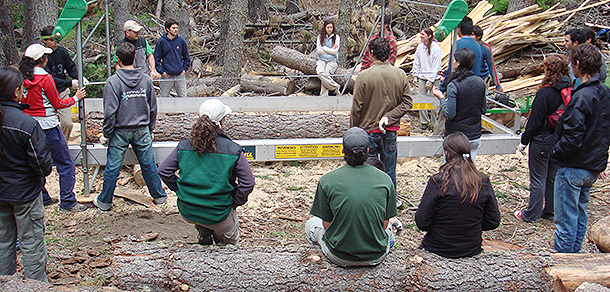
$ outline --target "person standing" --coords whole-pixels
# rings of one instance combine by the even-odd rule
[[[442,51],[440,45],[435,41],[432,30],[429,28],[425,28],[419,34],[421,42],[416,49],[413,66],[413,75],[418,79],[418,94],[423,95],[431,95],[431,90],[433,86],[439,86],[440,82],[440,77],[437,73],[441,70],[442,64]],[[438,105],[437,108],[431,112],[427,110],[419,110],[419,116],[422,130],[427,130],[429,122],[433,124],[436,130],[438,115],[436,114],[443,111],[438,111]]]
[[[483,34],[483,30],[480,26],[476,25],[473,29],[473,35],[475,40],[480,44],[481,48],[481,56],[482,60],[481,65],[481,69],[479,75],[488,85],[489,83],[488,77],[490,77],[496,86],[495,89],[499,91],[503,91],[499,80],[492,51],[490,45],[482,41]]]
[[[388,44],[390,49],[388,55],[387,60],[389,64],[393,66],[397,57],[397,41],[390,27],[390,23],[391,21],[390,16],[386,15],[383,20],[383,35]],[[361,71],[369,68],[373,62],[373,56],[371,50],[369,46],[361,62]],[[371,41],[369,43],[373,40],[379,38],[381,33],[382,21],[381,21],[376,24],[376,29],[378,32],[371,37]]]
[[[566,56],[573,49],[577,47],[580,44],[584,44],[586,41],[586,37],[585,33],[581,30],[577,29],[570,29],[565,32],[563,44],[566,51]],[[570,72],[569,71],[570,80],[572,83],[572,87],[575,88],[580,85],[581,81],[573,72],[571,62],[569,66]]]
[[[533,102],[530,115],[524,132],[521,137],[521,142],[519,148],[522,152],[529,144],[528,162],[530,179],[530,194],[528,207],[523,210],[518,210],[514,213],[516,217],[526,222],[538,222],[540,218],[554,220],[554,182],[557,169],[557,165],[551,161],[550,154],[555,141],[553,135],[555,127],[549,123],[548,118],[555,113],[563,103],[561,91],[570,87],[568,63],[564,55],[550,55],[544,61],[543,65],[545,73],[544,78]]]
[[[607,78],[607,60],[606,56],[602,51],[604,48],[603,42],[600,40],[596,38],[596,34],[594,30],[590,27],[586,27],[582,29],[582,30],[585,35],[586,42],[585,40],[585,42],[593,45],[597,48],[601,56],[602,60],[602,65],[600,69],[599,76],[600,74],[600,81],[604,84]]]
[[[225,116],[231,112],[230,108],[217,99],[211,99],[203,102],[199,109],[199,116],[192,129],[191,138],[180,142],[177,146],[160,165],[158,172],[165,183],[171,190],[175,191],[178,198],[177,205],[179,211],[186,221],[194,224],[198,232],[198,243],[203,245],[220,244],[237,244],[239,237],[239,222],[236,207],[243,205],[247,202],[248,196],[254,188],[255,180],[241,146],[231,140],[222,130]],[[176,176],[176,171],[180,172],[180,177]]]
[[[344,159],[348,164],[327,174],[320,178],[310,213],[314,216],[307,221],[305,225],[306,238],[312,243],[320,246],[325,256],[333,263],[340,266],[371,266],[380,264],[385,258],[389,251],[393,237],[389,223],[389,219],[396,216],[396,192],[393,184],[387,175],[373,166],[364,164],[368,157],[369,137],[364,129],[356,127],[352,127],[346,131],[343,137],[343,145]]]
[[[460,39],[456,41],[455,46],[456,46],[455,51],[465,48],[470,49],[473,53],[475,58],[474,63],[471,69],[475,76],[479,76],[480,75],[482,59],[481,45],[474,39],[474,25],[472,19],[466,16],[462,20],[458,25],[456,29],[457,34]],[[439,88],[442,92],[446,92],[449,80],[455,68],[451,62],[450,62],[447,70],[445,71],[444,76],[446,77],[441,83]]]
[[[605,170],[608,160],[608,150],[610,142],[610,89],[599,80],[599,72],[601,65],[601,56],[595,47],[589,44],[581,44],[572,49],[568,55],[574,75],[581,80],[581,84],[574,88],[572,92],[572,98],[559,120],[556,132],[557,143],[552,148],[551,156],[559,165],[556,176],[554,187],[555,199],[554,203],[555,227],[555,242],[554,247],[557,252],[573,253],[579,252],[586,232],[588,218],[587,207],[589,200],[590,190],[598,175]]]
[[[145,38],[139,35],[142,28],[138,23],[132,20],[129,20],[124,23],[125,38],[117,43],[117,47],[122,43],[126,42],[135,46],[136,54],[133,63],[134,68],[139,69],[141,68],[143,73],[147,75],[150,75],[151,79],[155,80],[160,78],[160,76],[157,72],[155,66],[155,61],[152,49]],[[116,53],[112,61],[118,62]],[[116,62],[115,69],[117,70],[121,67]]]
[[[44,208],[41,193],[44,183],[44,177],[50,174],[52,170],[52,160],[51,153],[46,141],[46,136],[36,120],[21,111],[28,105],[19,103],[23,96],[23,77],[17,70],[1,66],[0,71],[0,275],[12,275],[16,273],[17,252],[16,248],[19,234],[21,239],[20,246],[24,277],[40,281],[49,282],[46,274],[47,254],[44,238],[45,231],[44,216]]]
[[[155,67],[162,79],[160,83],[160,97],[169,97],[170,89],[175,88],[178,97],[187,97],[186,82],[186,72],[190,66],[190,58],[186,41],[178,35],[179,26],[177,21],[169,18],[165,23],[166,33],[158,40],[154,51]]]
[[[107,153],[107,161],[104,173],[103,187],[101,193],[94,198],[93,202],[96,207],[104,212],[111,209],[117,179],[127,149],[131,145],[141,167],[142,174],[155,205],[161,205],[165,203],[167,195],[161,184],[153,154],[151,133],[155,126],[157,111],[157,103],[152,81],[149,76],[138,69],[134,69],[134,59],[136,55],[136,47],[127,41],[117,46],[116,54],[120,68],[105,82],[103,99],[104,107],[103,136],[99,138],[101,143],[108,146]]]
[[[326,20],[324,23],[324,29],[319,31],[320,33],[317,38],[316,49],[317,54],[316,71],[321,83],[321,87],[320,96],[328,96],[329,91],[335,92],[341,87],[338,83],[334,81],[331,75],[334,74],[338,66],[337,62],[338,58],[338,53],[340,46],[340,38],[337,33],[336,35],[334,23],[330,20]]]
[[[31,106],[23,111],[34,118],[39,124],[45,133],[48,144],[51,150],[53,161],[59,175],[60,195],[59,210],[78,212],[85,211],[87,207],[77,202],[74,192],[75,178],[75,164],[69,150],[66,139],[61,130],[59,120],[56,111],[57,109],[68,108],[86,96],[84,87],[77,90],[75,96],[62,100],[55,86],[53,77],[44,70],[47,62],[46,55],[52,53],[52,49],[43,46],[39,44],[33,44],[28,46],[20,63],[19,68],[24,78],[24,87],[27,91],[21,102]],[[43,194],[47,191],[43,188]]]
[[[372,62],[370,68],[359,74],[354,87],[354,95],[350,118],[350,127],[359,127],[365,130],[369,135],[370,142],[369,149],[369,155],[379,157],[385,167],[385,171],[390,177],[396,188],[396,171],[397,153],[396,142],[397,136],[396,131],[400,130],[400,120],[413,105],[412,99],[409,95],[410,90],[407,77],[403,70],[396,68],[387,62],[390,51],[389,42],[383,38],[375,38],[370,44]]]

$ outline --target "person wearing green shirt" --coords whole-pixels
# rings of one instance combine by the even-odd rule
[[[144,37],[139,35],[140,31],[143,27],[133,20],[129,20],[124,23],[125,38],[118,42],[117,46],[122,43],[127,42],[135,46],[136,50],[136,55],[134,59],[134,68],[141,68],[142,72],[147,75],[150,75],[151,79],[155,80],[160,78],[160,74],[156,71],[153,50]],[[117,62],[114,69],[118,70],[119,66],[116,54],[115,54],[112,61]]]
[[[387,174],[370,165],[363,163],[368,159],[369,141],[368,134],[362,128],[352,127],[343,135],[343,146],[344,158],[347,164],[338,169],[324,175],[319,182],[310,214],[314,216],[307,221],[305,228],[307,238],[311,243],[320,245],[323,253],[333,263],[340,266],[369,266],[381,264],[393,243],[393,236],[391,230],[388,226],[389,220],[397,214],[395,189],[391,179]]]

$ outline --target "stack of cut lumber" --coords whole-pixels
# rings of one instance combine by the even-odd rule
[[[604,0],[587,6],[589,0],[585,0],[578,8],[568,11],[563,8],[558,8],[560,2],[544,11],[536,4],[505,15],[484,15],[494,6],[486,1],[482,1],[467,15],[484,30],[483,40],[491,46],[496,64],[506,61],[514,54],[531,45],[549,43],[559,45],[563,39],[563,27],[571,18],[577,12],[599,6],[610,2],[610,0]],[[416,47],[420,41],[419,36],[415,35],[404,41],[399,42],[397,52],[398,56],[395,65],[402,68],[411,68]],[[523,76],[513,81],[503,83],[503,90],[507,92],[539,86],[542,76]],[[448,65],[452,35],[440,43],[443,57],[443,66]],[[561,21],[556,19],[568,15]]]

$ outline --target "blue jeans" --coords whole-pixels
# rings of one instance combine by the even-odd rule
[[[369,137],[369,155],[375,157],[379,156],[379,158],[382,162],[384,166],[386,172],[390,177],[395,187],[396,187],[396,174],[397,152],[397,135],[395,131],[386,131],[386,134],[380,133],[368,133]]]
[[[69,151],[66,139],[59,126],[50,129],[44,130],[49,148],[51,152],[53,162],[59,175],[60,194],[60,202],[59,207],[67,210],[72,208],[77,202],[73,191],[75,183],[75,164]],[[44,186],[42,190],[43,200],[46,203],[52,200]]]
[[[152,139],[147,127],[146,129],[128,132],[116,132],[110,138],[107,153],[107,161],[104,173],[103,189],[98,198],[100,205],[104,208],[111,208],[112,201],[117,180],[125,154],[130,143],[141,167],[143,177],[150,193],[153,198],[165,197],[167,193],[163,190],[154,159],[152,148]]]
[[[575,253],[579,252],[586,232],[588,216],[587,211],[590,190],[597,178],[597,174],[593,172],[583,169],[564,167],[558,169],[555,180],[554,189],[555,198],[554,202],[555,224],[556,228],[555,233],[555,251],[567,253]]]

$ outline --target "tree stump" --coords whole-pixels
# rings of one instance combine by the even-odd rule
[[[594,242],[599,250],[604,253],[610,253],[610,216],[606,216],[593,225],[589,232],[588,236],[591,241]]]
[[[260,76],[246,75],[241,77],[240,84],[242,91],[250,91],[259,93],[270,94],[277,94],[286,96],[291,94],[295,92],[295,85],[293,81],[277,77],[270,77]]]

